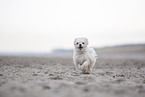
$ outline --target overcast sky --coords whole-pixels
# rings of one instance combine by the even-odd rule
[[[73,42],[75,37],[87,37],[89,40],[89,46],[96,47],[108,46],[121,44],[136,43],[145,43],[145,0],[0,0],[0,52],[7,51],[14,51],[37,52],[48,52],[56,48],[60,48],[69,49],[73,48]]]

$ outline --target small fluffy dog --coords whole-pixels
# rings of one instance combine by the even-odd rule
[[[78,69],[84,73],[91,73],[92,69],[94,66],[96,61],[97,55],[94,49],[93,48],[89,48],[88,45],[88,39],[86,38],[76,38],[74,42],[74,47],[75,45],[73,57],[74,64],[76,68],[77,71]]]

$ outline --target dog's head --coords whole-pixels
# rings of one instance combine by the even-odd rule
[[[88,44],[88,39],[86,38],[75,38],[74,44],[75,48],[79,51],[85,51],[86,48]]]

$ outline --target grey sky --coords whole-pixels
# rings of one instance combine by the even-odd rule
[[[73,41],[75,37],[88,37],[90,42],[90,46],[98,47],[103,46],[120,44],[135,43],[141,43],[145,42],[145,0],[0,0],[0,52],[5,51],[28,51],[41,52],[50,51],[55,48],[63,48],[68,49],[73,48]]]

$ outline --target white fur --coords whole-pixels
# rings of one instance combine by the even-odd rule
[[[91,73],[92,70],[94,66],[96,61],[97,55],[94,49],[93,48],[89,48],[88,45],[88,39],[86,38],[76,38],[74,42],[74,47],[75,45],[73,57],[74,64],[77,70],[78,70],[78,69],[84,73]],[[81,44],[81,48],[80,46]]]

